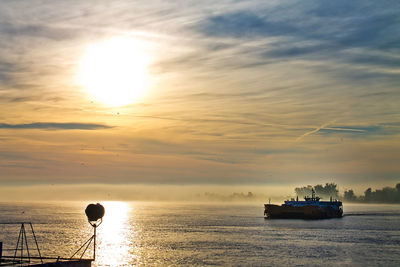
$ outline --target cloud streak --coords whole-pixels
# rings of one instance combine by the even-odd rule
[[[387,8],[387,3],[381,2],[361,2],[356,5],[350,4],[345,1],[337,1],[333,5],[327,1],[313,1],[306,3],[302,1],[287,2],[283,1],[280,5],[269,7],[261,7],[257,10],[238,10],[211,16],[198,23],[196,30],[211,38],[236,38],[241,44],[254,40],[271,40],[263,47],[258,47],[259,52],[263,55],[265,60],[297,59],[302,58],[310,60],[340,60],[358,64],[382,66],[390,68],[400,68],[399,50],[400,32],[400,22],[397,15],[400,7],[397,3],[390,2],[391,9]],[[366,14],[364,10],[370,10]]]
[[[0,129],[12,129],[16,130],[31,129],[57,130],[89,130],[108,129],[113,127],[104,124],[84,123],[65,123],[43,122],[34,122],[36,123],[20,124],[14,124],[0,123]]]
[[[0,133],[1,181],[47,181],[53,180],[73,181],[116,181],[122,183],[261,183],[321,179],[327,176],[340,177],[345,181],[372,179],[376,174],[383,179],[399,178],[398,153],[399,117],[400,29],[399,20],[400,4],[393,1],[329,1],[325,0],[295,1],[236,1],[232,0],[173,2],[150,0],[145,2],[121,0],[111,2],[55,1],[0,1]],[[77,70],[86,48],[109,39],[128,35],[146,46],[151,56],[152,85],[142,103],[110,109],[98,102],[76,83]],[[17,166],[40,166],[29,172]]]

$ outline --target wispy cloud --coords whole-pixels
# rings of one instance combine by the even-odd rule
[[[400,81],[400,27],[399,23],[400,1],[331,1],[327,0],[295,1],[236,1],[232,0],[210,1],[189,1],[183,6],[181,2],[152,0],[142,3],[128,0],[87,2],[83,1],[31,1],[0,1],[0,122],[0,142],[2,153],[2,177],[24,180],[35,179],[45,182],[54,178],[54,173],[62,173],[64,181],[70,181],[70,176],[90,182],[94,180],[110,181],[112,175],[117,182],[242,183],[307,179],[322,179],[324,175],[360,179],[378,174],[391,179],[399,175],[397,142],[400,95],[398,88]],[[152,60],[150,69],[154,82],[142,104],[137,103],[116,109],[110,109],[93,100],[75,81],[76,71],[87,46],[126,34],[148,45]],[[28,173],[18,166],[41,166]],[[60,123],[58,118],[71,123]]]
[[[197,26],[199,31],[208,36],[222,38],[230,37],[239,39],[241,43],[254,39],[271,39],[268,45],[258,48],[264,50],[265,59],[285,59],[306,58],[311,60],[332,59],[339,59],[361,64],[374,64],[399,68],[400,60],[397,55],[399,51],[398,44],[400,40],[399,22],[397,12],[400,7],[395,3],[392,9],[388,9],[385,2],[361,2],[356,5],[349,4],[345,1],[338,1],[333,5],[327,1],[321,1],[304,3],[295,1],[290,3],[284,2],[280,5],[254,10],[241,10],[230,13],[224,13],[208,17]],[[353,53],[349,49],[361,49],[361,54]],[[385,53],[372,55],[370,51],[379,51]],[[345,7],[346,12],[342,12]]]
[[[17,130],[26,129],[34,129],[55,130],[90,130],[105,129],[112,128],[111,126],[103,125],[105,124],[83,123],[64,123],[42,122],[34,122],[36,123],[20,124],[14,124],[0,123],[0,129],[13,129]]]

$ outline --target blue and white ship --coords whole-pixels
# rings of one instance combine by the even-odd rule
[[[315,192],[312,188],[312,197],[307,197],[309,196],[304,197],[304,201],[299,201],[298,198],[285,201],[283,205],[264,204],[265,208],[264,213],[265,218],[271,218],[304,219],[319,219],[334,218],[338,218],[342,217],[343,213],[343,205],[341,201],[334,199],[330,198],[330,201],[320,201],[320,197],[315,196]]]

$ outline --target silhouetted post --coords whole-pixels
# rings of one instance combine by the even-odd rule
[[[89,204],[85,210],[86,216],[87,214],[89,224],[94,228],[94,233],[93,235],[88,241],[93,239],[94,244],[93,253],[93,260],[95,260],[96,256],[96,228],[102,223],[102,219],[104,215],[105,211],[103,206],[99,203],[95,204]],[[88,247],[90,243],[91,242],[89,242]]]
[[[21,229],[22,233],[21,238],[21,260],[22,262],[23,255],[23,251],[24,237],[23,231],[24,227],[23,228],[24,224],[22,222]]]
[[[94,244],[93,257],[94,261],[96,258],[96,231],[97,225],[95,225],[94,228]]]

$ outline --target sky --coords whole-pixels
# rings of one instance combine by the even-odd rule
[[[351,188],[360,193],[368,187],[394,186],[400,179],[400,1],[216,1],[36,1],[2,0],[0,4],[0,180],[1,190],[9,196],[21,189],[33,192],[53,186],[60,192],[66,188],[71,192],[78,188],[112,188],[115,195],[123,188],[141,188],[149,194],[157,187],[207,188],[211,186],[239,191],[244,189],[277,191],[290,194],[295,186],[335,181],[342,189]]]

